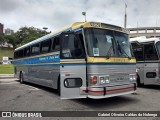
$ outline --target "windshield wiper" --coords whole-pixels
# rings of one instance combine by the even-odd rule
[[[131,58],[121,46],[120,48],[120,45],[118,41],[117,40],[118,46],[118,48],[121,52],[122,54],[122,50],[124,54],[127,54],[125,55],[129,58],[127,59],[131,59]]]
[[[112,56],[110,56],[111,54],[110,53],[113,48],[113,46],[110,46],[110,47],[106,55],[107,60],[108,59]]]

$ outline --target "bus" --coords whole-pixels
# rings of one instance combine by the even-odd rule
[[[160,55],[160,39],[158,38],[147,38],[144,36],[140,37],[132,38],[130,40],[131,42],[134,54],[137,61],[137,82],[138,86],[147,85],[156,85],[160,84]]]
[[[21,83],[25,82],[29,82],[45,86],[52,88],[57,89],[62,99],[87,98],[99,99],[122,95],[129,94],[136,92],[136,60],[133,56],[131,46],[128,35],[123,28],[117,26],[99,22],[76,22],[58,31],[51,33],[15,49],[14,54],[14,59],[13,63],[14,65],[15,75],[19,78]]]

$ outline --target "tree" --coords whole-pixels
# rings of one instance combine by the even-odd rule
[[[26,27],[22,27],[16,32],[11,35],[8,35],[4,36],[4,41],[8,43],[13,45],[13,48],[17,48],[15,47],[20,46],[27,43],[32,41],[45,35],[49,33],[44,30],[39,29],[39,28],[32,27],[28,27],[24,26]],[[0,38],[1,40],[1,36]]]
[[[4,43],[5,43],[5,41],[4,34],[0,34],[0,45]]]
[[[37,28],[31,27],[22,27],[17,31],[16,35],[17,39],[19,39],[21,41],[21,45],[25,44],[34,40],[43,36],[47,34],[48,32],[45,31]]]
[[[4,37],[6,42],[9,44],[13,45],[13,48],[16,48],[17,46],[18,45],[22,42],[18,39],[17,39],[16,35],[18,34],[15,33],[11,35],[7,35]]]

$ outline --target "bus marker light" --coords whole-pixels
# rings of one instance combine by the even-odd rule
[[[65,76],[70,76],[70,74],[65,74]]]

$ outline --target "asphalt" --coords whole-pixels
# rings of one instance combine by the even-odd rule
[[[155,85],[142,87],[137,89],[137,94],[135,95],[131,94],[127,95],[103,99],[77,99],[61,100],[59,95],[58,95],[57,91],[50,88],[45,87],[29,83],[21,84],[20,84],[18,80],[14,82],[2,83],[0,83],[0,111],[85,111],[87,114],[87,111],[114,111],[112,112],[121,111],[159,111],[160,109],[160,104],[159,100],[160,96],[159,91],[160,91],[160,87]],[[158,117],[135,117],[137,118],[131,117],[91,117],[63,117],[57,118],[53,117],[49,118],[50,117],[42,118],[42,119],[49,120],[103,120],[155,120],[160,120]],[[10,118],[13,120],[21,120],[25,118],[19,118],[15,117],[17,118]],[[41,118],[34,118],[34,120],[38,120]],[[0,120],[5,120],[5,118],[0,118]]]
[[[18,79],[13,78],[9,78],[11,79],[0,79],[0,111],[160,111],[160,104],[159,100],[160,96],[159,91],[160,93],[160,86],[148,86],[142,87],[137,89],[137,94],[132,94],[121,96],[104,99],[94,100],[96,99],[79,99],[61,100],[56,90],[55,90],[37,85],[28,83],[22,84],[20,84]],[[50,120],[84,120],[82,119],[89,120],[142,120],[160,120],[160,118],[148,117],[137,117],[139,118],[129,117],[125,118],[121,117],[110,117],[112,118],[104,117],[93,117],[95,118],[87,117],[69,117],[65,118],[61,117],[56,117],[54,118],[34,118],[34,120],[43,120],[41,119]],[[12,118],[10,119],[18,120],[22,120],[22,118]],[[4,118],[0,118],[0,120],[4,120]],[[30,119],[32,118],[27,118]]]

